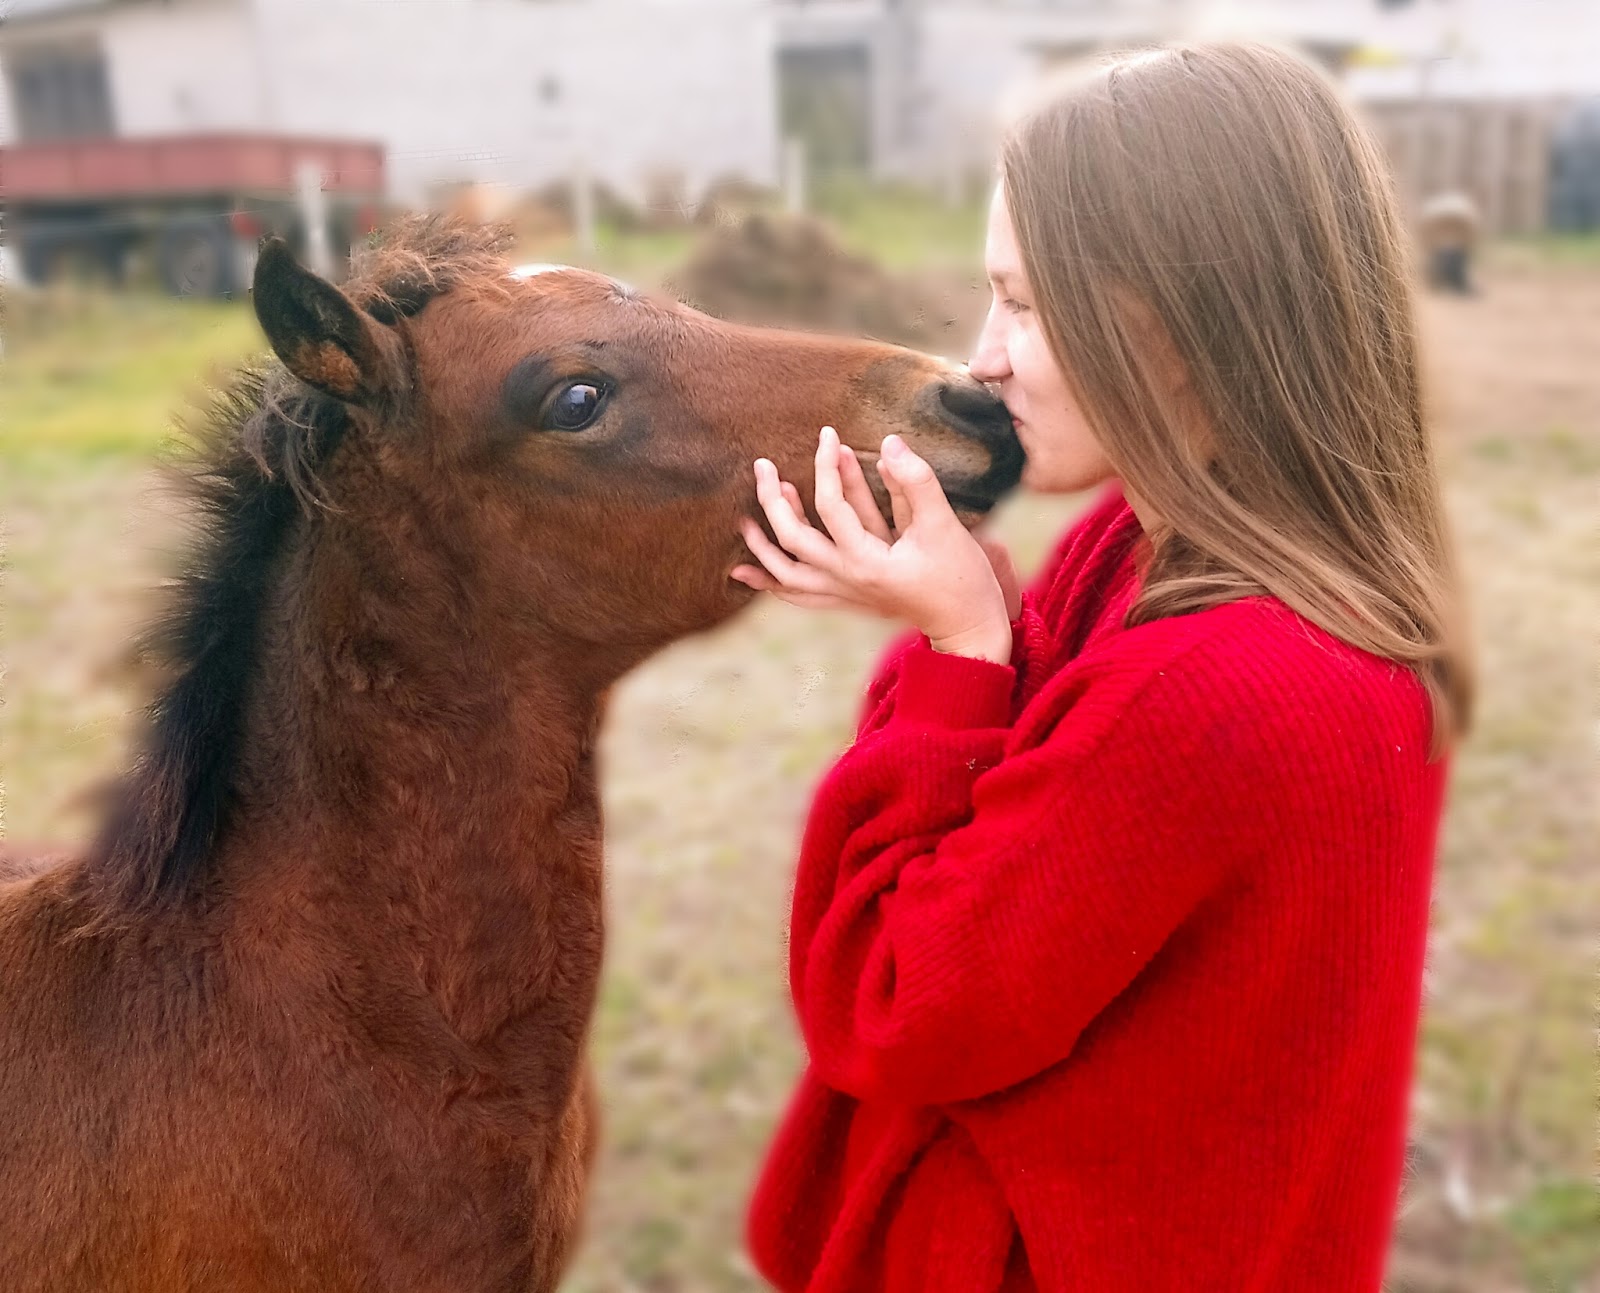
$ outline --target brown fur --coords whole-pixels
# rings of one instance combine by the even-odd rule
[[[307,375],[308,380],[345,398],[354,398],[360,392],[360,369],[351,357],[334,345],[326,344],[303,347],[294,364],[295,371]]]
[[[932,462],[950,490],[984,501],[1014,482],[1021,460],[1004,418],[939,362],[885,345],[734,328],[585,273],[509,279],[502,236],[435,221],[403,227],[340,292],[269,247],[256,274],[256,310],[285,367],[242,374],[209,415],[196,495],[207,528],[162,639],[172,681],[152,708],[149,737],[94,850],[51,865],[0,858],[0,1269],[9,1292],[548,1290],[556,1285],[577,1233],[597,1128],[584,1051],[602,953],[600,804],[594,750],[607,687],[664,644],[724,621],[752,597],[726,571],[748,557],[735,522],[756,511],[750,461],[764,453],[809,495],[816,427],[828,421],[863,449],[899,430]],[[612,383],[600,420],[587,432],[533,429],[530,396],[560,373]],[[940,412],[955,388],[964,418]]]

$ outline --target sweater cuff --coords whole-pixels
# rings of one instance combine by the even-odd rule
[[[925,635],[908,649],[902,660],[891,721],[900,720],[946,729],[1001,728],[1010,726],[1010,706],[1017,673],[1011,665],[934,650]]]

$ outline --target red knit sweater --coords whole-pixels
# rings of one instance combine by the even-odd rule
[[[810,1061],[754,1192],[748,1236],[757,1267],[781,1290],[941,1291],[1378,1290],[1397,1202],[1445,763],[1430,763],[1427,696],[1409,671],[1343,644],[1271,599],[1257,598],[1129,629],[1121,624],[1138,586],[1139,524],[1115,487],[1069,534],[1026,597],[1010,666],[937,653],[920,634],[900,642],[870,689],[857,740],[820,782],[804,833],[791,921],[790,982]]]

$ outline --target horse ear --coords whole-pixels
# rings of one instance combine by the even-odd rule
[[[391,344],[381,335],[381,326],[358,308],[338,288],[300,264],[280,237],[265,241],[256,264],[253,281],[254,311],[275,353],[298,378],[344,402],[368,406],[384,402],[400,388],[400,375]]]

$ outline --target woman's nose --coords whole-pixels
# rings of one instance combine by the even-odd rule
[[[994,311],[991,310],[985,321],[975,346],[968,368],[971,375],[980,382],[998,382],[1010,375],[1009,365],[995,325]]]

